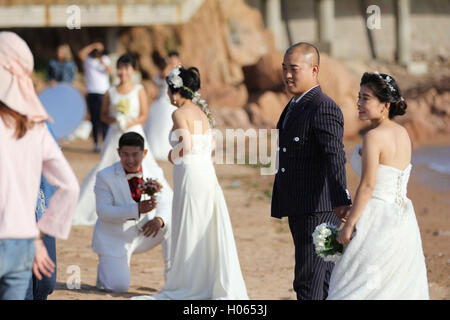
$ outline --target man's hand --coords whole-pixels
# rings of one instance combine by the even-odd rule
[[[155,218],[151,220],[144,225],[142,229],[144,233],[144,236],[148,237],[152,235],[152,233],[154,238],[157,234],[158,234],[159,230],[163,227],[164,223],[162,219],[159,217],[155,217]]]
[[[99,51],[103,51],[104,50],[104,46],[103,43],[99,42],[94,42],[96,43],[92,43],[93,48],[99,50]]]
[[[50,277],[54,271],[55,265],[51,259],[48,255],[46,248],[44,244],[43,240],[38,238],[39,239],[35,239],[35,256],[32,269],[34,274],[38,280],[42,279],[41,272],[45,277]]]
[[[157,205],[156,199],[152,198],[152,199],[139,202],[138,206],[140,215],[141,214],[145,214],[149,212],[154,209]]]
[[[345,206],[341,206],[334,208],[334,211],[338,218],[344,223],[346,222],[346,220],[351,208],[351,206],[347,206],[343,205]]]

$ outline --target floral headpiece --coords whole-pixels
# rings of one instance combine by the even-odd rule
[[[391,83],[393,79],[393,78],[388,75],[386,75],[386,78],[382,78],[384,77],[377,71],[373,72],[375,74],[379,77],[386,83],[389,88],[390,92],[394,95],[397,91]],[[404,99],[403,97],[399,95],[401,101],[404,101]]]
[[[170,71],[168,75],[168,79],[170,83],[175,88],[179,88],[183,87],[183,81],[181,77],[179,76],[180,72],[179,67],[175,67]]]
[[[179,76],[180,72],[179,67],[175,67],[169,72],[168,77],[168,82],[175,88],[181,88],[191,93],[193,97],[192,101],[201,108],[208,118],[211,127],[215,127],[215,120],[205,100],[201,99],[201,94],[197,91],[195,92],[188,87],[184,86],[182,78]]]

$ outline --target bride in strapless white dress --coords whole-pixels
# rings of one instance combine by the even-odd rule
[[[391,120],[394,116],[404,114],[407,106],[394,79],[390,76],[376,72],[364,74],[361,80],[361,87],[358,100],[359,119],[371,121],[372,127],[364,137],[363,147],[358,145],[351,158],[352,168],[361,178],[353,205],[339,234],[338,241],[344,245],[343,255],[332,271],[329,287],[328,299],[429,299],[427,273],[420,232],[412,202],[407,196],[407,187],[412,167],[411,162],[411,142],[407,132],[403,127]],[[352,239],[353,230],[357,232]]]
[[[213,138],[211,134],[193,134],[192,139],[192,150],[181,159],[182,163],[174,165],[174,195],[173,202],[172,235],[173,246],[170,254],[172,265],[167,275],[167,280],[163,290],[153,297],[157,299],[248,299],[245,284],[241,271],[230,219],[225,199],[217,178],[211,155]],[[172,142],[173,147],[178,142]]]
[[[227,205],[216,175],[212,157],[213,147],[213,137],[209,130],[196,134],[182,126],[184,130],[183,141],[190,140],[188,153],[183,146],[183,155],[174,161],[173,178],[174,191],[172,211],[171,247],[170,254],[171,266],[166,275],[166,282],[162,290],[153,296],[140,296],[131,299],[161,299],[184,300],[226,299],[239,300],[248,299],[246,288],[241,270]],[[180,107],[174,114],[174,128],[180,128],[179,124],[184,123],[188,128],[191,120],[199,121],[208,126],[208,121],[198,106],[194,105],[190,99],[183,98],[177,90],[176,96]],[[194,92],[199,89],[192,82],[188,82],[189,77],[196,77],[191,70],[182,68],[179,81],[190,84]],[[175,134],[172,134],[171,144],[174,148],[170,154],[177,154],[176,146],[180,143]]]
[[[331,276],[328,299],[429,299],[428,292],[427,274],[419,229],[412,202],[407,197],[407,185],[412,167],[411,163],[403,170],[379,164],[374,191],[361,217],[355,225],[356,233],[345,250],[341,259],[334,268]],[[351,158],[351,164],[354,171],[361,177],[361,156],[358,151],[362,148],[358,146]]]

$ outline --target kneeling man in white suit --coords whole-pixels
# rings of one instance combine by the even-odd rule
[[[144,160],[148,150],[144,148],[144,138],[136,132],[127,132],[120,137],[118,150],[120,161],[98,172],[94,190],[96,197],[96,209],[98,217],[95,227],[92,245],[93,249],[99,256],[97,283],[97,288],[115,292],[126,292],[130,284],[130,260],[133,253],[141,253],[149,250],[161,243],[165,264],[165,276],[170,265],[169,256],[170,235],[169,231],[172,209],[172,202],[173,192],[164,177],[162,169],[154,163]],[[157,179],[163,186],[162,190],[157,194],[156,199],[148,200],[141,200],[141,194],[138,185],[148,178]]]

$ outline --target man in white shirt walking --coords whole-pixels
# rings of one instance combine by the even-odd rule
[[[110,66],[111,62],[108,56],[104,54],[104,48],[103,44],[99,42],[95,42],[81,49],[78,54],[84,66],[85,81],[87,92],[87,103],[93,128],[94,152],[99,152],[98,137],[100,131],[104,140],[109,125],[100,120],[100,113],[102,101],[104,95],[110,87],[110,82],[109,75],[111,74],[111,70]]]

